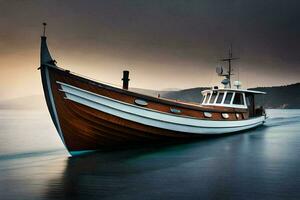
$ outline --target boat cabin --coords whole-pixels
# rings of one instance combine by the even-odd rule
[[[216,88],[214,88],[210,90],[206,90],[202,91],[203,98],[202,103],[202,105],[209,106],[216,106],[227,107],[244,109],[248,109],[249,115],[251,117],[256,115],[259,108],[256,108],[255,101],[255,95],[262,94],[267,94],[264,92],[251,90],[239,89],[235,89],[227,88],[221,89],[214,87]]]

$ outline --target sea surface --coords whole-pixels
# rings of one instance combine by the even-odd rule
[[[269,118],[264,126],[243,133],[208,139],[204,139],[190,143],[167,146],[146,147],[132,150],[90,154],[83,156],[70,158],[55,130],[47,111],[13,110],[0,110],[0,200],[13,199],[31,200],[48,199],[137,199],[141,200],[154,199],[261,199],[300,199],[300,110],[266,110]]]

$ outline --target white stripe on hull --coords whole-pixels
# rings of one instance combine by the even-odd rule
[[[130,104],[100,95],[57,81],[61,86],[62,90],[65,94],[67,99],[109,114],[131,121],[154,127],[175,131],[198,134],[220,134],[234,132],[244,130],[258,126],[264,123],[265,118],[264,116],[253,118],[248,120],[230,121],[220,121],[206,120],[198,119],[190,117],[178,116],[149,109]]]

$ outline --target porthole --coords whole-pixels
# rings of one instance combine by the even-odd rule
[[[207,118],[211,118],[212,117],[212,113],[208,112],[204,112],[204,116]]]
[[[225,113],[222,113],[222,117],[225,119],[228,119],[229,118],[229,114]]]
[[[172,113],[179,114],[181,113],[181,110],[174,108],[170,108],[170,110]]]
[[[135,105],[136,104],[140,106],[146,106],[149,104],[147,102],[141,99],[135,99],[134,103],[135,101]]]

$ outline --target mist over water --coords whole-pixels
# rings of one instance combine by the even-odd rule
[[[159,146],[123,151],[104,153],[96,153],[78,157],[70,158],[58,136],[47,112],[38,111],[0,110],[0,199],[157,199],[300,199],[300,162],[299,158],[300,146],[300,110],[267,110],[269,118],[264,126],[244,133],[209,139],[196,141],[192,143],[169,146]]]

